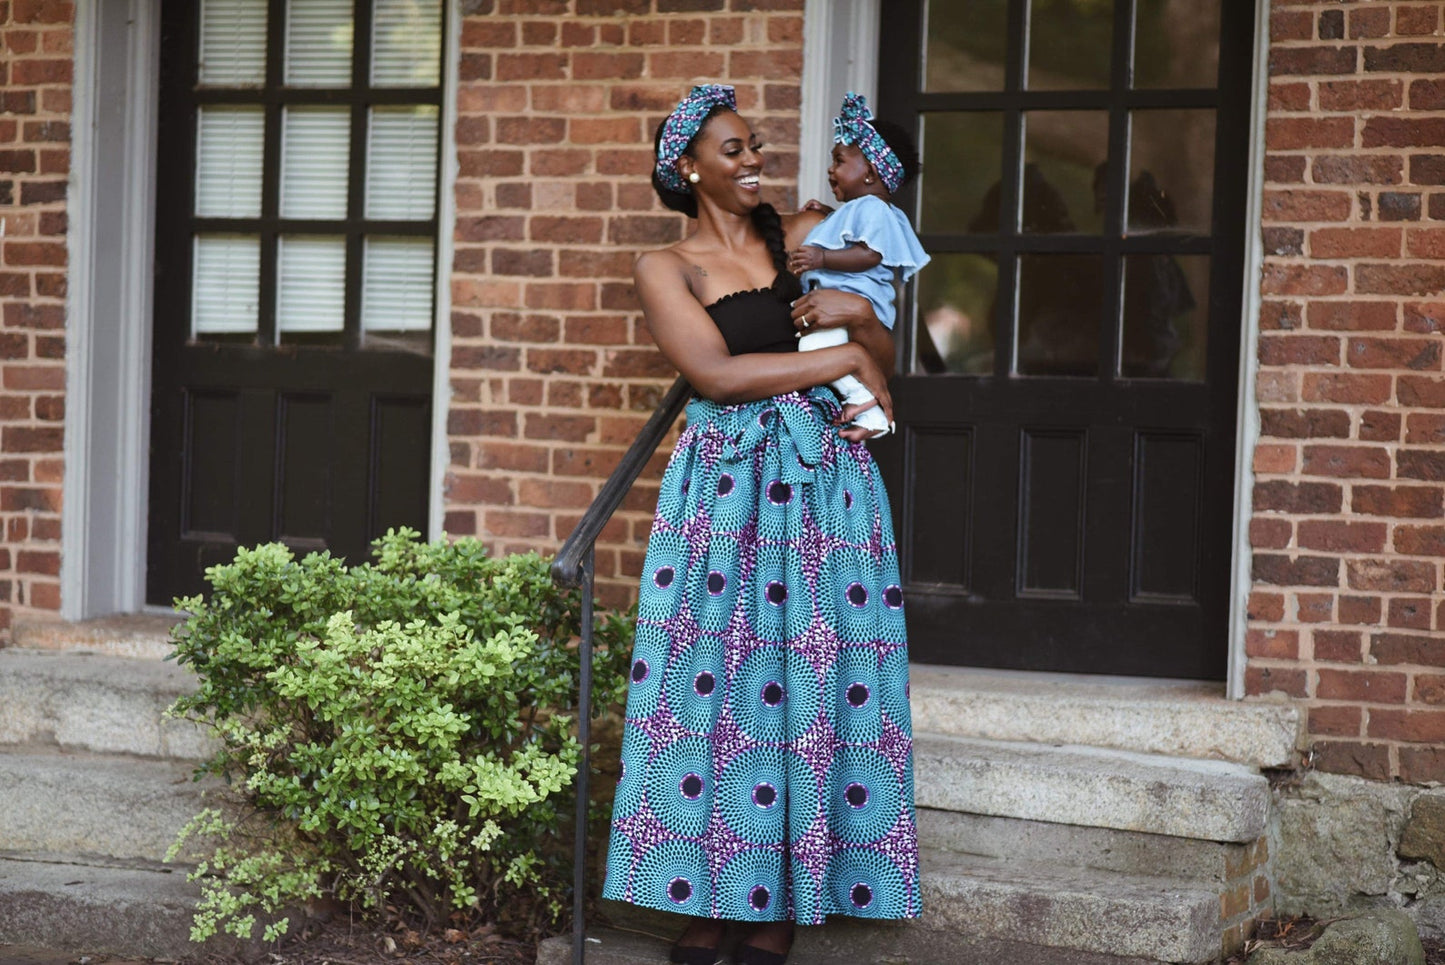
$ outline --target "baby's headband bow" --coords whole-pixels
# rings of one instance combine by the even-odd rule
[[[723,106],[730,110],[736,110],[735,89],[729,85],[709,84],[695,86],[666,119],[658,144],[655,174],[663,186],[677,193],[691,193],[691,187],[677,171],[676,164],[680,156],[697,133],[708,114],[716,107]]]
[[[877,172],[884,186],[891,194],[897,191],[904,178],[904,168],[898,157],[872,125],[873,118],[867,106],[864,96],[849,91],[845,96],[838,116],[834,118],[834,142],[857,146]]]

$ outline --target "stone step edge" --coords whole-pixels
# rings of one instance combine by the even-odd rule
[[[142,612],[77,621],[45,620],[26,620],[16,622],[10,629],[5,646],[33,650],[92,652],[133,659],[162,660],[174,650],[169,635],[172,628],[183,621],[183,616]]]
[[[964,737],[1082,744],[1183,757],[1224,760],[1264,768],[1293,767],[1303,746],[1303,716],[1298,707],[1282,700],[1233,700],[1224,696],[1222,685],[1213,682],[1108,677],[915,664],[910,668],[912,705],[915,728]]]
[[[922,807],[1217,841],[1254,842],[1264,833],[1270,810],[1269,781],[1250,768],[1225,762],[1163,757],[1105,748],[994,741],[918,732],[914,738],[916,804]]]

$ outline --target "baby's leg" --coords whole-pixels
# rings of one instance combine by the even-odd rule
[[[846,330],[841,328],[819,330],[802,336],[798,345],[799,351],[809,351],[844,344],[848,341]],[[845,406],[870,401],[874,396],[859,380],[849,374],[831,382],[832,387],[842,396]],[[876,432],[888,430],[888,422],[880,406],[875,405],[855,416],[852,423]]]

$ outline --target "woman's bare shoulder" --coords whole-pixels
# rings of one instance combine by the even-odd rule
[[[684,253],[680,250],[678,244],[664,248],[651,250],[640,253],[634,263],[634,276],[640,278],[645,276],[652,277],[662,273],[674,272],[684,269],[688,262]]]

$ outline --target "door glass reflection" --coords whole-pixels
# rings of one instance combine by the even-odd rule
[[[1127,378],[1159,378],[1189,381],[1205,381],[1210,260],[1206,255],[1155,254],[1126,255],[1124,269],[1123,335],[1121,349],[1121,374]]]
[[[1113,28],[1113,2],[1109,0],[1033,0],[1030,6],[1028,89],[1033,90],[1067,90],[1108,88],[1110,81],[1110,64]]]
[[[918,227],[924,233],[951,233],[992,232],[998,228],[998,191],[989,194],[990,185],[997,186],[1002,166],[1003,114],[999,112],[935,113],[922,114],[923,172],[920,178]],[[991,197],[991,209],[984,203]]]
[[[1007,33],[1007,0],[930,0],[926,6],[924,34],[925,40],[924,92],[992,91],[1005,89],[1004,69]]]
[[[917,289],[918,318],[915,372],[932,374],[945,373],[987,375],[992,373],[994,365],[994,311],[997,294],[997,267],[994,259],[974,254],[946,254],[936,254],[918,276]]]
[[[1103,259],[1097,255],[1053,254],[1024,254],[1019,257],[1018,287],[1017,370],[1020,375],[1053,376],[1097,376],[1103,295],[1102,273]]]
[[[1096,183],[1105,171],[1108,153],[1108,113],[1103,111],[1032,111],[1025,116],[1025,160],[1022,227],[1024,232],[1051,233],[1078,232],[1096,234],[1103,229],[1103,209],[1097,201]]]
[[[1218,82],[1220,0],[1137,0],[1133,82],[1136,88],[1213,88]]]
[[[1207,234],[1211,231],[1214,169],[1215,111],[1207,109],[1184,110],[1142,110],[1131,112],[1130,176],[1127,227],[1129,233],[1174,231]]]

